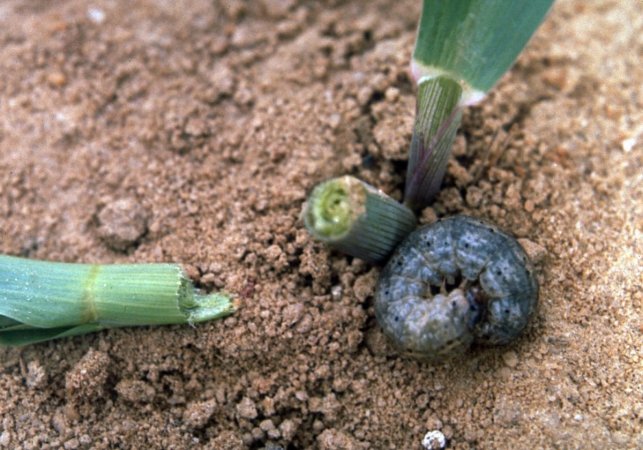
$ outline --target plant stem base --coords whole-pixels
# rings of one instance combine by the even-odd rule
[[[405,195],[404,203],[413,210],[418,210],[427,206],[439,189],[446,170],[456,132],[461,122],[462,112],[460,105],[462,90],[460,83],[447,76],[439,76],[434,78],[428,78],[421,81],[418,87],[416,116],[414,126],[407,172]]]

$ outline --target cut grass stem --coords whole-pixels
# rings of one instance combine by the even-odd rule
[[[303,217],[308,231],[317,239],[340,251],[371,263],[383,262],[399,242],[416,227],[416,218],[411,210],[370,185],[351,176],[344,176],[326,181],[315,187],[304,208]]]
[[[21,345],[82,334],[107,328],[142,325],[181,324],[192,324],[225,316],[235,311],[235,305],[229,296],[221,293],[203,294],[198,292],[178,264],[125,264],[101,265],[47,262],[0,255],[0,345]]]

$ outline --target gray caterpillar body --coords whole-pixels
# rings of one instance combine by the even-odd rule
[[[375,301],[376,316],[384,331],[402,351],[415,357],[429,359],[465,350],[473,341],[488,344],[505,344],[517,336],[525,327],[537,304],[538,288],[528,257],[515,239],[494,226],[468,216],[454,216],[421,228],[410,234],[397,248],[380,276]]]

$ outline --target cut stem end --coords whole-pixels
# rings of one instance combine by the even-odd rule
[[[188,309],[188,323],[196,323],[221,318],[229,315],[236,311],[238,304],[228,295],[223,293],[201,294],[195,291],[194,298],[196,306]]]
[[[349,232],[354,222],[364,213],[366,200],[366,190],[360,181],[351,177],[342,177],[327,181],[317,186],[311,195],[305,215],[305,222],[309,230],[317,239],[327,242],[332,242],[340,239]]]
[[[303,217],[308,231],[317,239],[343,252],[371,263],[382,262],[403,238],[416,227],[416,218],[412,211],[377,189],[351,176],[344,176],[321,183],[312,192],[304,208]]]

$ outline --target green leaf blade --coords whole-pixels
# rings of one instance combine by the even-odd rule
[[[84,282],[89,278],[92,266],[88,265],[59,263],[55,264],[39,261],[0,255],[0,315],[26,325],[39,328],[46,327],[63,327],[85,322],[83,309],[78,307],[79,299],[83,297]]]
[[[503,0],[424,0],[422,13],[413,56],[413,72],[417,79],[428,76],[448,75],[461,82],[467,94],[464,99],[471,103],[485,94],[510,67],[526,44],[552,5],[553,0],[535,0],[525,1]]]
[[[105,325],[95,324],[85,324],[76,326],[55,328],[34,328],[14,330],[3,330],[0,334],[0,346],[21,346],[38,343],[61,338],[76,336],[98,331],[107,328]]]

